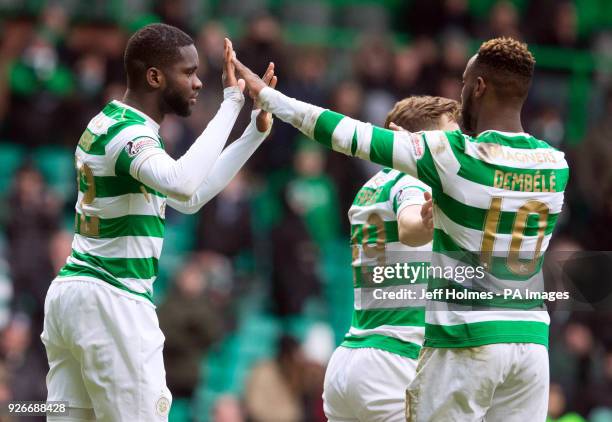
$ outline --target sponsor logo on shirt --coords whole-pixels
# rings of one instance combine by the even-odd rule
[[[129,157],[134,157],[143,151],[149,149],[154,148],[159,146],[159,142],[152,138],[140,138],[133,141],[129,141],[126,145],[125,149]]]
[[[423,139],[422,135],[416,134],[411,134],[411,142],[414,152],[415,155],[417,159],[422,157],[424,153],[424,150]]]

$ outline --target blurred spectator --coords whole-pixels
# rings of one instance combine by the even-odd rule
[[[58,273],[61,268],[65,265],[68,257],[72,251],[72,246],[73,234],[66,230],[59,230],[53,234],[49,243],[49,248],[50,258],[53,268],[54,273]]]
[[[2,333],[0,344],[0,356],[5,365],[10,377],[11,400],[36,400],[41,401],[46,399],[47,392],[45,383],[40,381],[45,379],[48,368],[47,361],[41,346],[32,344],[33,337],[38,338],[38,332],[33,336],[31,322],[25,314],[17,314]]]
[[[8,75],[11,94],[7,120],[6,136],[11,139],[18,139],[26,145],[31,146],[62,140],[65,133],[62,116],[64,112],[64,101],[71,93],[74,88],[74,76],[70,69],[60,61],[53,41],[47,33],[40,31],[34,35],[17,60],[12,63]],[[34,118],[36,124],[32,124]]]
[[[464,31],[468,34],[473,33],[473,19],[469,12],[468,5],[468,0],[431,0],[429,1],[423,1],[405,2],[407,10],[399,14],[402,19],[398,24],[400,28],[410,33],[418,36],[422,35],[435,36],[440,33],[448,31]]]
[[[393,67],[393,93],[398,100],[416,94],[425,94],[423,83],[421,80],[422,65],[421,58],[417,50],[413,48],[404,48],[396,52]]]
[[[26,312],[37,314],[35,325],[42,321],[43,306],[48,285],[55,275],[49,252],[49,248],[52,237],[58,228],[60,217],[60,204],[58,200],[48,189],[40,172],[30,164],[26,162],[15,174],[12,190],[9,201],[9,214],[6,229],[8,244],[7,249],[11,275],[15,288],[15,298],[19,307],[23,308]]]
[[[327,420],[322,411],[321,387],[323,378],[317,379],[318,391],[314,392],[312,388],[312,379],[313,364],[306,359],[297,340],[288,336],[283,336],[279,339],[276,358],[272,360],[260,362],[253,368],[248,380],[245,395],[247,414],[250,419],[255,422],[298,422],[305,421],[314,422]],[[319,410],[313,405],[313,401],[317,403]]]
[[[252,229],[250,197],[249,193],[251,186],[248,180],[248,176],[245,170],[241,170],[230,182],[225,189],[208,203],[199,213],[199,221],[197,231],[197,249],[215,252],[230,257],[234,257],[252,247]]]
[[[368,36],[362,37],[359,47],[355,54],[353,62],[354,72],[359,82],[366,91],[376,89],[389,89],[390,85],[392,70],[391,65],[393,62],[393,53],[390,40],[384,36],[373,36]]]
[[[544,106],[537,111],[530,122],[529,127],[529,133],[533,134],[536,138],[545,140],[556,148],[561,148],[565,137],[565,128],[561,114],[558,109],[558,108],[550,106]]]
[[[213,410],[213,422],[244,422],[245,420],[240,402],[233,395],[224,395],[219,397],[215,403]]]
[[[288,190],[290,201],[298,206],[307,228],[313,240],[321,247],[327,242],[336,240],[339,234],[339,213],[336,190],[331,179],[323,172],[325,165],[325,153],[320,146],[307,140],[301,142],[294,160],[294,169],[297,177],[289,183]]]
[[[317,272],[317,265],[319,252],[310,235],[304,222],[304,207],[290,193],[289,189],[285,189],[283,196],[283,218],[279,225],[271,231],[272,251],[272,272],[271,276],[272,288],[272,297],[275,310],[279,316],[289,316],[301,313],[304,305],[308,297],[319,292],[319,280]]]
[[[609,90],[605,106],[604,117],[591,128],[583,142],[578,146],[576,152],[573,156],[573,171],[576,176],[576,186],[579,193],[572,207],[573,212],[576,217],[581,216],[580,220],[575,220],[574,224],[578,226],[577,234],[588,249],[597,250],[609,250],[612,245],[612,233],[609,229],[610,222],[612,222],[612,168],[610,164],[612,160],[612,144],[610,140],[612,136],[612,90]],[[591,234],[597,232],[597,237]]]
[[[612,416],[612,349],[608,349],[603,358],[603,373],[601,379],[593,380],[581,391],[580,400],[584,402],[587,415],[592,416],[594,411],[601,413],[602,409],[607,409],[609,413],[609,416]]]
[[[493,7],[490,12],[487,31],[482,34],[482,38],[485,39],[502,36],[514,38],[518,40],[523,40],[523,37],[519,28],[519,13],[515,5],[510,0],[505,0],[501,1],[498,1]]]
[[[164,359],[166,371],[167,384],[174,397],[179,398],[191,399],[200,379],[200,360],[210,346],[219,336],[223,329],[223,324],[212,307],[206,293],[208,281],[211,274],[211,268],[204,267],[200,262],[193,260],[186,263],[176,279],[175,284],[164,302],[159,308],[158,312],[160,327],[166,338],[164,346]]]
[[[566,401],[564,392],[560,385],[554,383],[550,385],[547,422],[585,422],[587,421],[575,412],[565,413],[566,407]]]
[[[261,75],[265,70],[269,62],[274,62],[279,72],[279,83],[284,85],[283,75],[286,64],[285,47],[284,47],[280,24],[276,18],[269,14],[263,12],[252,18],[247,27],[245,35],[242,39],[237,47],[237,54],[241,61],[255,72]]]
[[[10,320],[11,314],[11,305],[13,297],[13,283],[9,275],[9,270],[6,261],[2,258],[0,258],[0,331],[6,327]]]

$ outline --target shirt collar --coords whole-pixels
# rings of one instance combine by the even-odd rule
[[[126,108],[134,112],[140,116],[145,119],[145,124],[155,131],[157,133],[159,133],[160,125],[154,120],[149,116],[143,112],[118,100],[111,101],[116,105],[121,107]]]

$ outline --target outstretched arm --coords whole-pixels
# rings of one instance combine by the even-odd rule
[[[417,160],[423,156],[427,147],[422,135],[410,133],[405,131],[396,132],[371,125],[313,105],[290,98],[279,92],[266,86],[261,79],[236,59],[233,59],[237,72],[243,77],[250,92],[257,95],[263,109],[272,113],[282,120],[293,125],[307,136],[335,151],[354,156],[397,169],[413,176],[417,176]]]

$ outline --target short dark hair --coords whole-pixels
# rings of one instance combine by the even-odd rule
[[[535,58],[529,50],[526,44],[511,38],[504,37],[489,40],[483,43],[479,48],[475,64],[483,72],[486,79],[485,82],[491,82],[496,90],[504,97],[517,98],[526,98],[533,74],[535,65]]]
[[[145,26],[132,35],[128,41],[125,51],[124,58],[124,64],[128,80],[128,86],[143,80],[146,70],[151,67],[163,68],[180,58],[179,47],[195,44],[192,38],[180,29],[166,24],[158,23]]]
[[[415,132],[425,130],[435,130],[439,129],[440,120],[443,115],[447,115],[453,121],[457,122],[459,118],[460,105],[457,101],[443,97],[423,96],[412,96],[399,101],[394,106],[387,116],[384,127],[389,128],[390,123],[392,122],[411,132]]]

